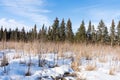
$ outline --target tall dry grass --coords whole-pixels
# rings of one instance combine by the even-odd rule
[[[60,43],[47,42],[43,43],[45,42],[40,42],[36,41],[34,42],[30,42],[26,43],[22,42],[0,42],[0,50],[7,49],[23,50],[26,52],[28,52],[30,50],[33,55],[33,53],[36,54],[41,50],[42,50],[48,53],[52,52],[56,50],[58,50],[59,55],[62,55],[64,51],[65,52],[69,51],[74,52],[74,54],[81,56],[83,56],[89,59],[90,58],[96,56],[103,56],[107,54],[114,54],[118,56],[120,56],[120,46],[116,46],[112,47],[108,45],[104,45],[98,44],[94,45],[90,44],[87,45],[83,43],[84,44],[74,43],[70,43],[64,42],[66,43],[62,43],[58,42]]]

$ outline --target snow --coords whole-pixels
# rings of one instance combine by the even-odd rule
[[[27,72],[29,67],[28,65],[30,60],[29,56],[26,55],[16,59],[14,57],[16,54],[23,55],[22,51],[21,50],[18,54],[15,50],[4,50],[0,51],[0,56],[1,60],[3,56],[3,52],[5,53],[8,59],[9,63],[6,67],[5,66],[7,72],[5,74],[4,71],[4,67],[0,67],[0,80],[40,80],[38,79],[42,78],[42,80],[53,80],[52,77],[56,77],[57,76],[61,77],[63,76],[65,72],[73,73],[77,73],[77,77],[81,78],[79,79],[94,80],[120,80],[120,61],[112,60],[113,55],[111,55],[107,56],[107,61],[105,62],[100,62],[98,57],[91,60],[86,60],[84,57],[80,59],[81,65],[79,66],[80,70],[81,71],[74,71],[71,67],[71,62],[72,62],[70,58],[68,58],[64,59],[62,57],[58,59],[57,64],[58,62],[58,66],[53,67],[49,67],[48,64],[52,66],[53,64],[54,66],[54,56],[57,60],[57,54],[51,53],[42,54],[41,57],[41,59],[44,59],[46,64],[44,65],[46,66],[40,67],[38,65],[38,56],[36,55],[31,55],[31,62],[30,71],[31,75],[29,76],[25,76],[25,75]],[[96,65],[96,69],[91,71],[88,71],[84,68],[89,64],[93,65],[94,64]],[[113,67],[117,68],[114,75],[110,75],[109,72],[109,70]],[[68,76],[67,75],[66,80],[76,80],[76,77]],[[66,53],[67,57],[70,57],[69,54],[70,53],[70,55],[73,55],[73,53],[71,52],[68,52]]]

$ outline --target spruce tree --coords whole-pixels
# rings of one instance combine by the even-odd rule
[[[6,27],[3,33],[3,41],[7,42],[6,41],[7,33],[7,30]]]
[[[109,41],[109,39],[108,30],[106,26],[104,32],[103,38],[104,36],[104,41],[103,39],[104,43],[108,43]]]
[[[16,28],[15,31],[14,36],[14,40],[17,41],[18,41],[18,28]]]
[[[59,41],[60,36],[59,31],[59,21],[57,17],[54,21],[53,25],[52,26],[52,36],[54,41]]]
[[[92,38],[92,34],[91,27],[92,29],[91,21],[89,21],[89,23],[87,33],[87,41],[91,42]]]
[[[12,29],[10,36],[10,40],[13,41],[16,39],[14,38],[15,36],[15,31],[13,30]]]
[[[67,22],[66,33],[66,40],[70,42],[73,42],[74,40],[74,35],[72,29],[72,23],[70,19],[69,18]]]
[[[65,41],[65,36],[66,38],[65,31],[65,24],[64,19],[63,19],[60,26],[60,39],[61,41]]]
[[[52,30],[50,26],[49,25],[47,37],[48,41],[53,41],[52,34]]]
[[[110,29],[110,33],[111,45],[112,47],[115,43],[114,44],[115,38],[115,24],[113,19],[111,25]]]
[[[10,40],[11,38],[10,39],[12,31],[10,27],[7,35],[7,40]]]
[[[94,25],[92,25],[91,28],[91,35],[92,43],[95,43],[96,41],[96,31],[94,27]]]
[[[34,40],[34,42],[37,38],[37,27],[35,23],[33,30],[32,28],[32,37],[33,35],[32,40]]]
[[[104,31],[105,33],[105,27],[106,27],[104,22],[103,21],[102,19],[99,23],[98,27],[97,36],[97,41],[103,43],[104,43],[104,39],[105,37],[104,38],[105,34]]]
[[[84,21],[82,21],[82,25],[81,23],[80,27],[77,32],[76,35],[77,42],[85,42],[86,40],[86,33]]]
[[[41,36],[41,28],[38,33],[38,38],[40,42]]]
[[[30,41],[30,42],[33,41],[33,30],[32,32],[33,28],[32,30],[28,30],[30,31],[26,33],[26,38],[27,42]]]
[[[118,45],[120,45],[120,22],[119,20],[117,27],[117,35]]]
[[[46,30],[44,25],[43,23],[42,30],[40,30],[40,37],[41,41],[46,41]]]
[[[3,40],[3,27],[1,27],[0,34],[0,41]]]
[[[24,27],[23,27],[20,33],[20,37],[21,41],[23,41],[24,43],[25,39],[25,31]]]

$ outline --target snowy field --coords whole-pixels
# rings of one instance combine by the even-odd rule
[[[47,53],[36,55],[28,54],[24,54],[24,57],[22,51],[17,52],[17,54],[15,50],[2,50],[4,51],[0,51],[0,63],[4,62],[7,60],[8,60],[8,64],[4,65],[1,65],[0,70],[0,80],[120,80],[120,61],[118,57],[114,55],[110,55],[96,56],[91,58],[81,57],[79,60],[79,65],[75,66],[77,64],[76,62],[76,58],[74,57],[78,56],[73,54],[75,53],[69,52],[65,52],[64,55],[65,55],[64,57],[60,57],[55,53]],[[3,55],[3,52],[5,54]],[[4,57],[4,56],[5,55],[7,56]],[[78,69],[75,69],[76,68]]]

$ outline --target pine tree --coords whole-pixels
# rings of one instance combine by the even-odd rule
[[[3,40],[2,41],[3,45],[3,49],[7,48],[6,47],[6,41],[7,29],[5,28],[3,32]]]
[[[38,33],[38,38],[40,42],[41,36],[41,28]]]
[[[59,21],[57,17],[54,21],[53,25],[52,26],[52,36],[54,41],[59,41],[60,36],[59,31]]]
[[[89,24],[87,32],[87,41],[91,42],[92,38],[92,34],[91,27],[92,29],[91,21],[89,21]]]
[[[17,41],[18,41],[18,28],[16,28],[14,35],[14,40]]]
[[[27,43],[29,40],[30,42],[33,41],[33,31],[29,30],[30,31],[26,33],[26,39]]]
[[[98,27],[97,36],[97,41],[101,41],[99,42],[104,43],[104,40],[105,36],[104,38],[105,32],[104,34],[105,30],[105,26],[106,27],[104,22],[103,21],[102,19],[99,23]]]
[[[64,19],[63,19],[60,26],[60,39],[61,41],[65,41],[65,36],[66,38],[65,31],[65,24]]]
[[[96,31],[94,27],[94,25],[92,25],[91,28],[91,33],[92,43],[95,43],[96,41]]]
[[[86,33],[84,21],[82,21],[82,25],[81,23],[80,27],[77,32],[76,35],[77,42],[85,42],[86,40]]]
[[[66,40],[72,42],[74,41],[74,35],[72,29],[72,23],[70,19],[69,18],[67,22],[66,33]]]
[[[20,33],[20,40],[24,42],[26,38],[25,37],[25,31],[24,27],[23,27]]]
[[[37,38],[37,27],[35,23],[33,30],[32,31],[32,37],[33,35],[32,40],[34,40],[34,42]]]
[[[52,34],[52,30],[50,26],[49,25],[47,37],[48,41],[53,41]]]
[[[111,28],[110,29],[110,33],[111,45],[112,47],[114,45],[115,37],[115,24],[113,19],[112,21]]]
[[[15,37],[14,39],[15,35],[15,31],[13,30],[12,30],[10,35],[10,39],[11,41],[15,41]]]
[[[108,42],[107,43],[109,42],[109,39],[108,30],[106,26],[104,32],[103,38],[104,36],[104,43]]]
[[[120,22],[119,20],[117,27],[117,35],[118,45],[120,45]]]
[[[1,27],[0,34],[0,41],[3,40],[3,27]]]
[[[30,30],[28,34],[29,36],[29,40],[30,42],[34,41],[34,35],[33,30],[34,29]]]
[[[46,41],[46,33],[47,29],[46,31],[45,27],[43,23],[42,30],[40,30],[40,37],[41,41]]]
[[[10,40],[11,38],[10,39],[11,35],[12,32],[10,27],[9,30],[7,34],[7,40]]]
[[[6,41],[7,33],[7,30],[6,27],[3,33],[3,41],[7,42]]]

